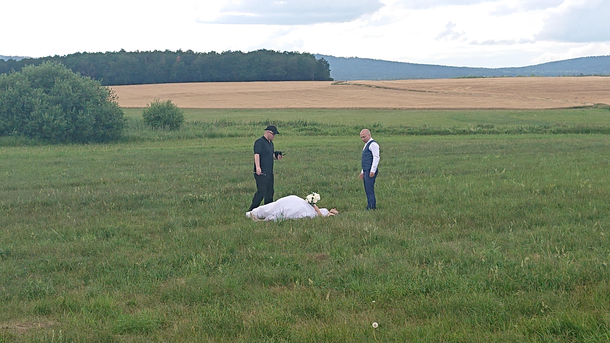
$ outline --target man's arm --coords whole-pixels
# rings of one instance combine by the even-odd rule
[[[261,176],[262,170],[260,166],[260,155],[258,154],[254,154],[254,159],[256,174]]]
[[[372,177],[375,175],[380,159],[379,146],[376,142],[372,142],[374,143],[370,144],[369,149],[372,153],[373,157],[373,160],[370,173],[370,177]]]

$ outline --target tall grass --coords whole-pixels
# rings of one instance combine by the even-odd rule
[[[295,341],[403,341],[602,342],[610,340],[610,222],[608,218],[610,140],[606,134],[531,134],[409,135],[394,132],[401,124],[381,115],[374,119],[373,135],[381,146],[382,161],[377,185],[378,211],[364,211],[365,197],[358,175],[361,145],[356,124],[315,119],[315,111],[309,116],[291,113],[248,121],[241,118],[209,118],[177,132],[151,131],[137,126],[137,117],[130,124],[130,139],[113,145],[28,146],[1,147],[0,229],[0,342],[189,341]],[[322,206],[338,208],[341,214],[335,218],[273,222],[253,222],[244,216],[255,189],[252,175],[252,146],[267,119],[280,124],[275,148],[286,152],[286,158],[276,164],[276,197],[320,192]],[[212,125],[218,136],[194,135]],[[329,134],[306,131],[312,127]]]
[[[602,107],[555,110],[509,110],[505,111],[489,110],[468,111],[452,110],[392,110],[326,109],[304,110],[300,109],[280,110],[223,110],[195,109],[185,110],[190,120],[180,132],[160,131],[151,131],[146,128],[141,119],[141,109],[130,109],[126,110],[130,123],[130,129],[125,140],[129,141],[142,140],[209,138],[238,137],[251,137],[260,133],[260,127],[271,123],[282,127],[282,132],[291,135],[305,135],[326,136],[351,135],[365,126],[374,130],[377,134],[392,135],[438,135],[515,134],[610,134],[610,111]]]

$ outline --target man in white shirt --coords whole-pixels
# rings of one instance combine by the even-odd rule
[[[374,189],[375,182],[378,172],[378,166],[380,159],[378,143],[373,140],[369,129],[363,129],[360,133],[360,137],[365,144],[362,154],[362,169],[359,177],[364,181],[364,186],[367,199],[367,210],[372,210],[376,209],[376,199]]]

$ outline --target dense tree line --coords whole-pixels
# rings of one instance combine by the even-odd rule
[[[73,71],[100,81],[104,85],[152,84],[161,83],[200,82],[272,81],[330,81],[330,67],[327,61],[308,53],[286,52],[278,52],[270,50],[261,50],[245,53],[237,51],[198,53],[191,51],[173,51],[127,52],[122,50],[118,52],[94,53],[77,53],[64,56],[58,56],[29,59],[0,61],[0,74],[21,70],[25,65],[39,65],[47,61],[60,63]]]

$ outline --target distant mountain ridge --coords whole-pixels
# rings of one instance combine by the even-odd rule
[[[0,60],[4,60],[7,61],[11,59],[18,61],[24,59],[28,57],[12,56],[8,56],[0,55]]]
[[[456,67],[437,65],[409,63],[351,57],[347,58],[316,54],[316,59],[324,58],[330,65],[332,79],[345,81],[356,80],[382,80],[415,79],[453,78],[470,77],[504,77],[527,76],[584,76],[597,75],[610,76],[610,56],[598,56],[577,58],[522,67],[500,68],[484,68]]]

